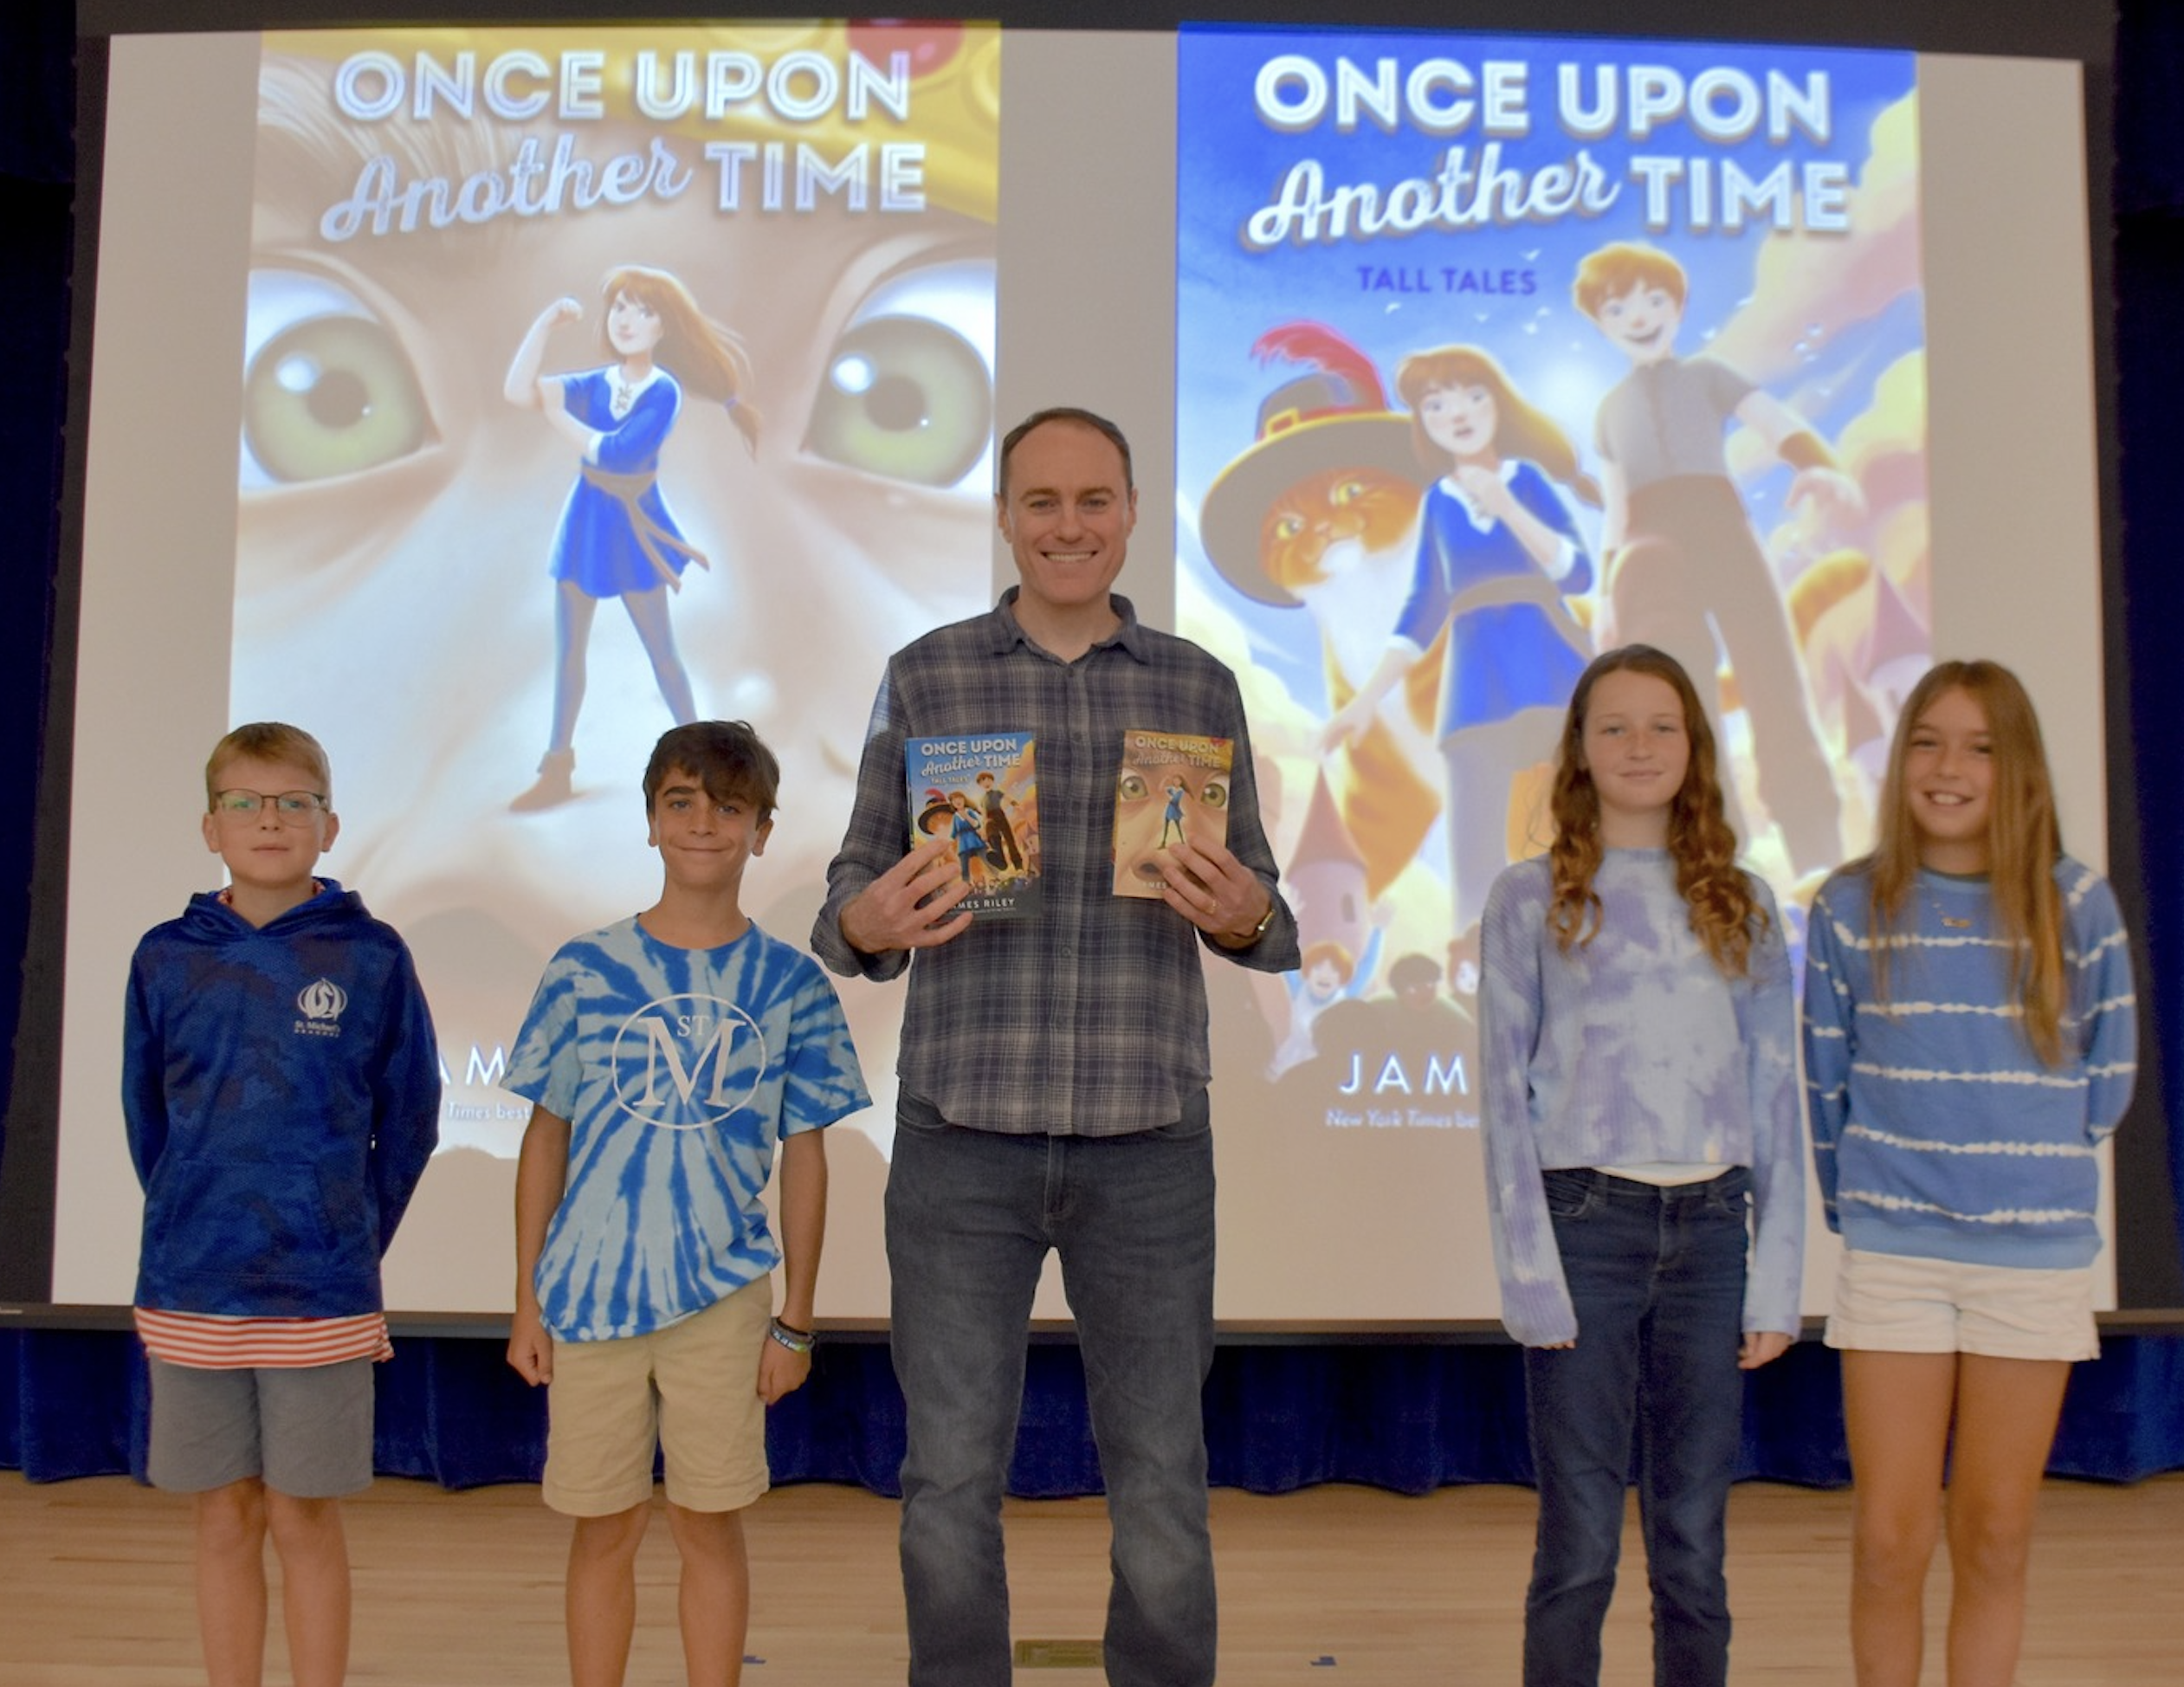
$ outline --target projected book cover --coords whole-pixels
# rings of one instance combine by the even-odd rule
[[[1286,1109],[1329,1130],[1475,1126],[1472,1022],[1478,921],[1494,875],[1545,846],[1552,758],[1573,682],[1597,650],[1644,641],[1679,657],[1714,707],[1746,859],[1773,882],[1793,923],[1816,875],[1864,847],[1890,729],[1930,649],[1917,94],[1912,55],[1796,47],[1191,29],[1179,40],[1179,623],[1238,670],[1308,964],[1289,1000],[1258,1003]]]
[[[1115,895],[1159,900],[1167,884],[1168,862],[1161,851],[1185,839],[1198,846],[1226,843],[1229,784],[1234,742],[1225,738],[1132,728],[1124,732],[1117,782],[1113,837]]]
[[[247,321],[236,360],[242,388],[232,715],[372,724],[372,752],[337,760],[342,871],[411,942],[436,1014],[449,1083],[443,1150],[513,1157],[527,1110],[494,1087],[538,971],[561,939],[644,907],[659,890],[638,783],[656,737],[678,721],[746,718],[786,768],[771,847],[745,889],[754,918],[800,940],[848,805],[875,676],[905,635],[985,608],[990,514],[999,37],[991,26],[793,23],[274,33],[262,39]],[[892,1066],[892,1031],[858,1027],[868,1065]]]
[[[1038,814],[1035,740],[1029,733],[1002,733],[939,739],[913,738],[904,746],[911,842],[921,845],[943,836],[953,841],[962,880],[972,889],[957,908],[983,919],[1028,918],[1039,908]]]

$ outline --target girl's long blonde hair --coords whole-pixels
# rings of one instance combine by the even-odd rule
[[[753,372],[740,337],[705,315],[682,281],[669,271],[637,265],[623,265],[610,271],[602,284],[601,299],[606,307],[624,294],[659,315],[665,329],[654,352],[654,360],[693,394],[729,407],[732,420],[754,456],[763,417],[751,400]],[[611,353],[604,310],[601,316],[601,340]]]
[[[1897,721],[1881,798],[1875,849],[1851,867],[1867,874],[1876,997],[1886,1002],[1890,955],[1903,941],[1909,905],[1920,863],[1920,836],[1906,792],[1905,766],[1909,743],[1925,715],[1947,692],[1959,690],[1980,708],[1987,721],[1992,769],[1988,829],[1989,880],[2000,937],[2010,948],[2010,990],[2020,1005],[2026,1037],[2044,1065],[2057,1066],[2064,1057],[2062,1024],[2067,996],[2062,898],[2053,876],[2061,847],[2052,779],[2037,714],[2023,685],[2010,669],[1989,660],[1942,662],[1927,672],[1909,695]]]
[[[1690,926],[1724,977],[1746,976],[1753,942],[1767,928],[1767,917],[1735,861],[1736,837],[1725,820],[1713,735],[1692,682],[1675,658],[1651,646],[1633,644],[1605,652],[1590,663],[1577,683],[1565,719],[1551,799],[1554,834],[1548,851],[1553,889],[1547,922],[1562,952],[1588,944],[1599,928],[1602,908],[1593,882],[1603,857],[1599,794],[1583,755],[1584,723],[1593,689],[1600,678],[1617,672],[1635,672],[1664,680],[1677,692],[1690,747],[1686,776],[1670,804],[1668,845],[1679,894],[1689,909]]]

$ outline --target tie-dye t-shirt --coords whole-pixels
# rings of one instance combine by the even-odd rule
[[[546,1328],[562,1341],[596,1341],[649,1333],[694,1314],[771,1271],[780,1257],[761,1199],[779,1137],[826,1126],[870,1104],[833,986],[811,958],[751,927],[733,943],[704,951],[678,948],[656,940],[632,918],[565,943],[546,968],[518,1037],[504,1087],[571,1121],[565,1191],[549,1227],[534,1278]]]

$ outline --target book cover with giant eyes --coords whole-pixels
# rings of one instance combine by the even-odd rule
[[[1040,903],[1038,814],[1033,734],[1026,733],[985,733],[910,739],[904,747],[911,842],[920,846],[938,837],[953,840],[960,873],[971,891],[957,907],[981,919],[1022,919],[1036,915]]]
[[[1230,739],[1140,729],[1125,731],[1117,780],[1113,852],[1115,895],[1147,899],[1160,898],[1173,867],[1171,847],[1185,838],[1196,846],[1225,844],[1233,744]]]
[[[523,1127],[494,1084],[532,980],[570,931],[604,924],[656,891],[657,863],[628,844],[622,803],[664,729],[704,718],[760,721],[795,812],[846,812],[869,695],[835,675],[876,673],[908,625],[941,624],[986,607],[985,586],[953,564],[989,532],[999,134],[998,26],[727,21],[269,31],[220,96],[249,104],[230,124],[252,178],[229,236],[248,243],[220,314],[237,379],[232,640],[222,721],[291,718],[298,674],[312,675],[314,720],[357,723],[336,745],[346,846],[371,860],[372,909],[405,934],[432,1001],[451,1076],[439,1161],[468,1149],[503,1164],[450,1202],[456,1227],[479,1202],[500,1206]],[[816,825],[775,836],[766,867],[776,895],[823,879],[830,843]],[[404,844],[428,813],[479,847],[433,864]],[[860,1047],[884,1066],[894,1031],[858,1007]],[[441,1304],[422,1265],[401,1304]],[[815,605],[824,606],[825,663],[812,660]],[[823,568],[781,570],[783,554],[824,558]]]

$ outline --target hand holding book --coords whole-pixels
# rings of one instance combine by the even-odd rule
[[[880,954],[896,950],[932,947],[953,939],[971,924],[972,914],[956,909],[970,889],[956,871],[956,852],[944,837],[929,846],[913,850],[843,907],[838,922],[843,940],[862,954]]]
[[[1250,869],[1221,843],[1194,844],[1186,835],[1168,846],[1173,866],[1177,869],[1166,875],[1161,895],[1169,906],[1227,948],[1244,948],[1258,940],[1273,906],[1273,895]]]

